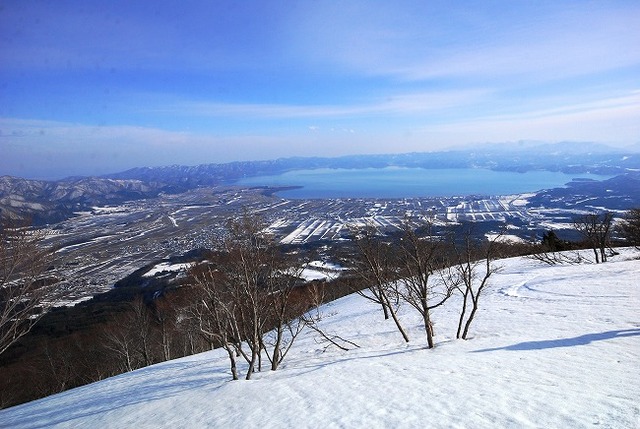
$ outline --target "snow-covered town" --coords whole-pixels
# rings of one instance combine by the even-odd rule
[[[263,189],[228,187],[196,188],[178,195],[162,195],[158,197],[125,203],[119,206],[97,207],[45,229],[47,244],[56,248],[62,264],[61,277],[84,285],[78,301],[110,289],[115,282],[141,268],[200,249],[212,248],[229,220],[244,212],[259,214],[267,225],[267,230],[282,244],[302,246],[309,245],[321,246],[339,243],[351,234],[354,228],[368,225],[389,232],[399,229],[406,219],[426,220],[444,228],[464,222],[476,222],[480,233],[492,234],[504,229],[502,235],[514,241],[525,241],[537,238],[546,230],[573,230],[573,219],[576,215],[594,210],[609,209],[622,215],[624,211],[613,208],[586,206],[579,198],[560,198],[543,206],[532,202],[545,192],[505,196],[395,199],[286,199],[265,193]]]

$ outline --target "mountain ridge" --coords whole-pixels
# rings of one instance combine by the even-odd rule
[[[22,221],[28,219],[37,224],[52,223],[69,218],[76,212],[89,210],[93,206],[104,205],[155,197],[162,193],[173,194],[204,186],[231,185],[243,177],[280,174],[296,169],[342,168],[349,169],[394,167],[434,169],[451,168],[482,168],[500,171],[524,172],[534,170],[558,171],[573,174],[588,173],[618,175],[640,170],[640,154],[622,151],[586,153],[577,155],[570,150],[566,151],[559,145],[554,145],[555,151],[549,153],[549,146],[539,145],[525,150],[502,151],[498,148],[470,151],[460,150],[374,155],[352,155],[334,158],[314,157],[300,157],[282,158],[265,161],[240,161],[218,164],[202,164],[194,166],[175,165],[156,167],[139,167],[116,173],[94,177],[73,177],[52,181],[26,179],[7,176],[0,177],[0,218]]]

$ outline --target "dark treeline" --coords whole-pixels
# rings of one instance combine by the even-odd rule
[[[51,311],[26,335],[0,356],[0,407],[12,406],[149,365],[209,350],[220,345],[212,342],[200,333],[197,322],[189,311],[196,293],[188,278],[170,285],[160,282],[142,288],[130,278],[125,286],[116,287],[111,291],[70,308],[58,308]],[[331,281],[313,281],[298,287],[300,291],[320,288],[325,302],[347,295],[358,287],[352,277],[344,276]]]

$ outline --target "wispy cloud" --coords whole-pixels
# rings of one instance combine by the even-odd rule
[[[526,111],[520,113],[508,114],[492,117],[492,120],[508,121],[526,119],[548,118],[553,117],[565,117],[569,115],[584,115],[603,114],[607,111],[606,117],[611,118],[619,113],[626,117],[629,113],[634,114],[640,120],[640,89],[630,93],[612,98],[602,99],[570,104],[562,104],[555,106],[542,109],[537,109]],[[479,118],[479,120],[483,120],[487,118]]]
[[[485,89],[473,89],[469,90],[434,91],[392,95],[365,103],[332,105],[269,104],[247,103],[227,103],[183,101],[166,103],[160,103],[152,108],[153,112],[172,113],[170,114],[222,117],[232,116],[250,118],[312,118],[345,117],[382,114],[389,115],[402,115],[428,112],[468,105],[478,101],[492,92]]]
[[[240,159],[265,159],[270,147],[282,156],[292,143],[281,137],[255,134],[228,136],[170,131],[157,128],[133,126],[93,126],[65,122],[0,118],[0,147],[3,155],[0,159],[0,175],[8,174],[27,177],[54,178],[71,175],[99,175],[140,166],[150,166],[176,164],[192,165],[212,162],[227,162]],[[283,143],[282,151],[277,149]]]
[[[468,142],[489,141],[497,142],[518,140],[522,138],[547,141],[575,140],[582,141],[598,141],[613,144],[629,143],[629,135],[640,137],[640,91],[636,91],[628,95],[596,101],[558,106],[550,109],[530,110],[515,114],[508,114],[470,118],[460,118],[449,123],[441,123],[422,128],[420,134],[427,137],[459,144]]]
[[[394,3],[372,9],[367,2],[351,2],[350,8],[332,4],[319,6],[314,15],[299,17],[299,25],[309,29],[292,41],[298,55],[308,55],[308,61],[318,64],[326,63],[362,74],[387,75],[410,80],[422,80],[447,78],[480,81],[513,77],[523,80],[558,79],[640,65],[640,33],[636,30],[640,17],[640,5],[631,3],[595,3],[563,4],[561,8],[556,2],[542,2],[510,8],[503,5],[486,3],[469,5],[433,2],[426,3],[404,2],[401,7]]]

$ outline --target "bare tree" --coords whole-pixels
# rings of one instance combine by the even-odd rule
[[[320,338],[315,341],[324,345],[323,351],[326,351],[329,347],[334,346],[343,351],[348,351],[352,347],[359,348],[359,345],[352,341],[345,339],[334,333],[329,333],[319,328],[318,324],[322,321],[323,316],[320,310],[320,305],[325,301],[324,287],[321,287],[316,283],[310,285],[306,289],[310,297],[309,301],[311,304],[312,309],[302,317],[308,320],[307,326],[312,330],[319,334]]]
[[[130,311],[128,315],[125,319],[127,324],[133,332],[136,347],[135,350],[138,355],[141,366],[149,366],[156,362],[154,355],[154,343],[152,327],[152,315],[150,310],[144,300],[143,295],[137,295],[129,305]]]
[[[621,237],[625,239],[627,244],[640,248],[640,208],[631,208],[625,215],[623,220],[617,225],[617,230]]]
[[[454,243],[455,254],[457,258],[455,266],[449,268],[455,271],[455,281],[448,283],[457,289],[462,295],[462,305],[456,334],[456,338],[467,339],[470,327],[478,311],[481,294],[487,288],[489,277],[499,269],[493,265],[494,253],[493,251],[496,243],[502,235],[502,232],[487,242],[482,243],[472,237],[471,229],[465,232],[461,243]],[[472,307],[468,313],[469,305]]]
[[[197,321],[200,332],[212,346],[222,346],[228,354],[233,381],[238,379],[236,356],[240,354],[242,339],[239,324],[239,315],[236,308],[236,297],[228,284],[221,280],[221,274],[208,265],[204,267],[195,267],[192,271],[192,277],[198,298],[195,304],[192,308],[193,320]]]
[[[103,327],[102,336],[102,343],[106,350],[113,355],[118,362],[121,371],[125,372],[151,365],[156,362],[156,354],[157,344],[154,338],[151,313],[142,296],[138,294],[132,302],[128,303],[126,311],[112,316],[112,321]]]
[[[607,262],[607,255],[606,251],[609,245],[613,216],[612,212],[603,212],[601,213],[591,213],[580,216],[574,220],[574,226],[578,232],[582,235],[584,239],[590,246],[594,253],[596,263]]]
[[[299,288],[302,266],[290,258],[280,258],[276,257],[273,261],[273,265],[266,283],[270,325],[274,328],[263,335],[263,348],[271,365],[271,370],[276,370],[282,362],[298,336],[308,324],[314,324],[314,318],[304,315],[310,303],[304,294],[298,293],[301,289]]]
[[[176,328],[176,310],[170,300],[165,297],[161,297],[153,301],[153,309],[152,313],[154,322],[156,323],[160,331],[160,342],[162,353],[162,360],[165,361],[172,359],[172,341]]]
[[[135,350],[136,346],[134,336],[130,326],[120,323],[112,323],[103,327],[103,331],[101,337],[102,345],[110,356],[114,357],[117,364],[119,373],[132,371],[140,367],[136,359],[136,354]]]
[[[35,370],[37,372],[38,388],[43,396],[49,395],[67,390],[73,387],[78,377],[77,356],[73,356],[72,352],[70,347],[50,345],[48,341],[44,343],[41,360]]]
[[[53,259],[52,254],[49,250],[42,247],[43,232],[26,227],[18,227],[7,222],[0,224],[0,355],[20,338],[29,332],[32,328],[48,310],[61,302],[70,292],[68,287],[63,285],[53,276],[47,277],[47,271]]]
[[[177,290],[172,292],[170,297],[162,297],[161,301],[170,299],[170,304],[166,305],[162,305],[158,308],[168,308],[169,316],[161,316],[166,318],[168,327],[171,331],[172,357],[191,355],[211,349],[213,343],[200,331],[200,321],[193,309],[200,302],[201,294],[197,285],[194,285],[194,273],[199,272],[197,265],[193,265],[190,270],[191,275],[191,284],[186,284]],[[160,311],[164,313],[164,310],[156,310],[156,313]]]
[[[434,236],[432,225],[427,222],[422,229],[425,233],[425,237],[420,237],[407,220],[403,226],[404,232],[398,251],[404,278],[404,287],[398,287],[400,297],[419,312],[422,318],[428,348],[434,348],[434,333],[431,315],[432,310],[444,304],[449,298],[454,290],[452,286],[444,282],[432,278],[432,274],[439,268],[443,266],[441,259],[443,249],[442,240]]]
[[[261,370],[263,351],[271,365],[271,369],[276,371],[297,337],[313,319],[303,316],[311,302],[299,293],[301,263],[284,255],[272,238],[264,232],[264,225],[258,217],[246,213],[241,219],[229,221],[226,235],[220,246],[223,251],[213,255],[205,266],[192,269],[193,284],[202,296],[192,311],[199,322],[200,332],[217,345],[224,347],[229,356],[233,379],[238,377],[236,359],[239,355],[248,363],[245,379],[250,379],[253,373]]]
[[[397,308],[399,303],[397,287],[398,273],[398,267],[394,255],[392,245],[380,239],[375,229],[370,227],[356,231],[357,238],[356,243],[358,253],[353,262],[353,268],[357,275],[366,286],[365,290],[357,288],[355,293],[381,306],[385,320],[391,317],[405,342],[409,342],[409,338],[397,315]]]
[[[262,336],[267,326],[269,310],[267,296],[267,284],[272,273],[273,263],[273,240],[263,232],[264,226],[260,218],[250,214],[246,213],[238,220],[229,220],[227,227],[228,236],[224,240],[225,259],[220,269],[224,272],[225,280],[230,283],[239,320],[238,324],[244,341],[247,345],[249,350],[239,350],[249,365],[246,375],[246,379],[250,379],[255,370],[261,370],[261,351],[263,347],[263,341]]]

